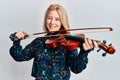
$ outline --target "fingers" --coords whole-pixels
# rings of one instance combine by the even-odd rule
[[[92,40],[93,44],[95,48],[98,48],[98,43],[97,42]]]
[[[98,45],[96,41],[92,40],[88,39],[90,38],[85,38],[84,42],[85,41],[83,44],[83,46],[84,50],[88,50],[94,48],[94,47],[98,47]]]
[[[29,34],[22,30],[18,31],[15,35],[15,38],[18,39],[26,39],[24,38],[29,37]]]

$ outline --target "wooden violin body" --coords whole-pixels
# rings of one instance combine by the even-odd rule
[[[45,41],[47,42],[45,42],[48,47],[50,48],[54,48],[58,46],[60,46],[65,49],[69,50],[73,50],[76,49],[82,45],[84,41],[84,38],[80,36],[66,35],[60,35],[60,36],[56,38],[57,37],[53,37],[47,40]],[[106,52],[105,53],[111,54],[114,54],[116,50],[115,49],[112,45],[107,46],[105,43],[107,42],[103,41],[105,42],[95,41],[98,43],[98,47],[100,48],[98,51],[101,49],[102,49]],[[104,55],[106,54],[102,54]]]

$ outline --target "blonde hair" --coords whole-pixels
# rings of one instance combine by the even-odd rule
[[[68,18],[66,11],[61,5],[57,4],[51,4],[48,8],[45,15],[44,23],[44,27],[43,27],[45,31],[48,31],[46,25],[46,20],[48,15],[51,10],[56,10],[58,13],[60,17],[62,27],[61,25],[61,29],[64,30],[69,30],[70,29],[69,25]]]

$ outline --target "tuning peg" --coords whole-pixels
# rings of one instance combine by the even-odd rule
[[[108,42],[105,40],[103,40],[103,43],[106,44]]]
[[[111,46],[112,46],[112,42],[111,44],[108,45]]]
[[[102,49],[100,48],[96,51],[98,52]]]
[[[102,55],[104,58],[107,54],[108,53],[103,53]]]

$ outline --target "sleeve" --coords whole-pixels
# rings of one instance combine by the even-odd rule
[[[33,48],[35,44],[35,42],[33,41],[29,44],[23,49],[22,50],[22,46],[20,44],[21,40],[15,40],[14,37],[15,33],[10,35],[10,39],[13,41],[13,45],[12,46],[9,50],[10,54],[15,61],[19,61],[19,62],[23,61],[27,61],[33,58],[34,57],[34,53],[36,49],[37,48]]]
[[[89,50],[87,51],[83,51],[85,50],[81,49],[78,55],[78,50],[77,49],[71,52],[70,50],[70,54],[69,57],[68,60],[69,58],[68,64],[70,68],[70,69],[73,73],[77,73],[75,74],[82,72],[85,68],[86,70],[86,68],[88,61],[88,53],[89,53],[95,48]]]

